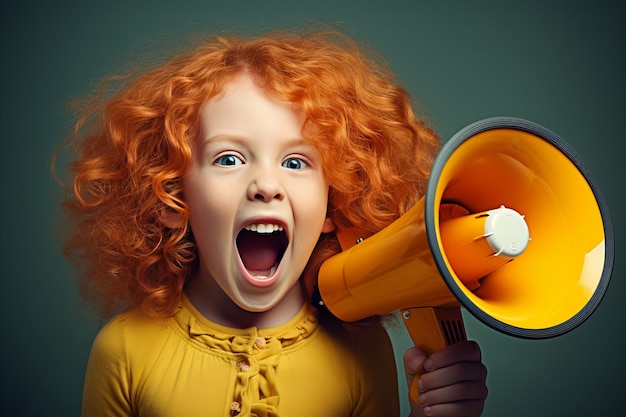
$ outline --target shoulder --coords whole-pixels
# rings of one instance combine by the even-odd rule
[[[386,366],[392,366],[394,362],[394,356],[392,344],[388,334],[383,325],[377,320],[372,320],[362,323],[355,324],[349,323],[342,323],[333,318],[325,318],[321,320],[321,329],[322,337],[331,348],[340,352],[348,357],[348,361],[354,363],[358,368],[362,362],[375,361]]]
[[[361,326],[357,332],[357,339],[356,343],[358,356],[360,360],[366,362],[375,361],[386,367],[391,367],[395,368],[395,362],[392,344],[388,333],[384,327],[378,320]]]
[[[332,371],[335,378],[338,369],[344,369],[350,376],[351,396],[354,400],[354,410],[352,415],[358,416],[373,415],[398,415],[398,378],[395,358],[392,344],[386,328],[377,319],[362,323],[349,325],[341,324],[325,326],[329,333],[335,340],[336,346],[340,346],[343,361]]]
[[[139,349],[143,346],[148,346],[152,345],[160,339],[166,337],[170,331],[171,327],[170,323],[172,319],[168,318],[162,319],[154,319],[147,317],[140,309],[134,309],[120,314],[111,319],[107,324],[102,327],[96,336],[92,348],[92,355],[117,356],[122,355],[126,355],[128,348]]]
[[[153,333],[158,333],[169,327],[171,318],[156,319],[148,317],[139,309],[134,309],[122,313],[112,318],[108,323],[103,326],[98,335],[99,338],[107,339],[112,337],[116,338],[121,336],[128,337],[141,337]]]
[[[332,336],[344,342],[359,345],[372,345],[383,346],[391,343],[388,334],[380,320],[373,319],[357,323],[348,323],[340,322],[334,318],[323,317],[321,320],[322,327]]]

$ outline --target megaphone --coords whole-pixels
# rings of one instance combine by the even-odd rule
[[[598,306],[608,287],[614,259],[613,231],[608,209],[599,188],[573,149],[555,133],[536,123],[518,118],[496,117],[479,121],[462,129],[446,143],[435,159],[428,181],[425,195],[415,206],[386,228],[363,240],[353,231],[344,231],[353,240],[349,242],[338,232],[343,251],[325,261],[319,272],[314,301],[340,319],[349,322],[400,311],[413,342],[429,354],[466,338],[460,307],[464,308],[483,323],[500,332],[520,338],[539,339],[562,335],[584,322]],[[413,399],[418,398],[415,382],[410,389]]]

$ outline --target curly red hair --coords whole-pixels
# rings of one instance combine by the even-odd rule
[[[170,230],[161,221],[165,213],[172,212],[186,220],[189,214],[183,197],[182,179],[190,166],[192,157],[192,139],[196,136],[199,109],[208,100],[220,94],[234,77],[244,72],[282,99],[293,103],[307,116],[303,133],[320,151],[326,177],[330,185],[329,216],[339,228],[356,227],[371,235],[405,213],[423,194],[432,161],[439,148],[439,138],[424,122],[415,116],[409,96],[386,67],[367,55],[347,36],[337,33],[297,34],[278,32],[251,39],[235,37],[212,37],[196,48],[138,77],[123,81],[113,94],[106,97],[101,93],[83,108],[74,129],[73,144],[76,154],[69,167],[73,173],[73,184],[64,205],[74,224],[65,246],[66,254],[85,268],[80,271],[81,292],[88,299],[94,301],[102,315],[107,316],[129,306],[141,306],[149,316],[168,316],[176,310],[185,282],[196,259],[195,243],[188,226]],[[335,233],[320,237],[303,277],[309,289],[314,285],[319,267],[323,261],[340,250]]]

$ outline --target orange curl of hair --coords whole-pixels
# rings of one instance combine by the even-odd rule
[[[293,104],[307,117],[302,133],[320,152],[326,177],[330,185],[329,216],[338,227],[356,227],[372,235],[404,213],[423,195],[429,171],[439,146],[438,136],[414,114],[408,93],[395,82],[393,74],[366,54],[347,36],[337,33],[317,33],[297,34],[278,32],[251,39],[232,37],[212,37],[190,52],[176,57],[159,67],[124,83],[107,100],[102,93],[83,109],[74,129],[73,144],[76,155],[69,167],[73,173],[73,185],[64,206],[74,224],[65,246],[66,254],[86,267],[80,274],[81,291],[86,298],[94,301],[102,315],[108,316],[123,308],[139,306],[150,316],[167,316],[176,311],[184,285],[197,256],[193,235],[187,226],[172,230],[160,222],[165,212],[177,213],[187,225],[188,211],[183,198],[182,179],[190,166],[200,107],[210,99],[220,94],[234,77],[245,72],[280,98]],[[320,264],[340,250],[335,234],[321,236],[304,273],[305,284],[309,290],[314,286]]]

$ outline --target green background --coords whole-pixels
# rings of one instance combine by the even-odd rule
[[[60,193],[49,173],[50,157],[70,127],[72,119],[65,107],[69,98],[87,93],[95,80],[124,68],[124,64],[147,49],[158,51],[192,34],[229,30],[256,31],[315,22],[335,24],[384,54],[401,81],[420,102],[445,141],[465,125],[485,117],[505,115],[523,117],[547,126],[574,147],[601,187],[612,213],[615,233],[616,260],[610,289],[595,314],[577,329],[559,338],[539,341],[520,340],[497,333],[466,314],[469,337],[480,341],[489,371],[486,416],[613,416],[626,408],[624,391],[626,318],[623,249],[625,199],[624,194],[624,122],[626,118],[626,25],[624,8],[619,1],[389,1],[219,1],[41,1],[3,2],[1,9],[1,230],[0,315],[1,361],[0,414],[8,416],[71,416],[79,414],[82,379],[90,345],[99,325],[77,296],[72,268],[61,258],[58,231]],[[399,355],[410,345],[401,328],[391,331]]]

